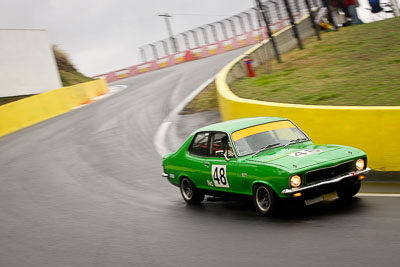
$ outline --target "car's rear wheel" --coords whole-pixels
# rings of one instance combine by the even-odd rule
[[[262,214],[263,215],[269,215],[273,214],[276,209],[277,201],[277,197],[275,193],[269,186],[263,184],[259,184],[254,187],[253,194],[253,201],[254,205],[258,212]]]
[[[204,199],[204,193],[197,189],[193,183],[189,178],[185,177],[183,177],[180,182],[180,190],[183,198],[187,204],[192,205],[201,203]]]
[[[349,184],[341,188],[337,191],[337,194],[340,199],[345,199],[343,200],[350,199],[359,192],[361,185],[361,183],[357,183],[355,184]]]

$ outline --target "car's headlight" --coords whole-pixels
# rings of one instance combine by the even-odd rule
[[[301,184],[301,177],[298,175],[294,175],[290,177],[290,183],[291,187],[299,187]]]
[[[364,159],[358,159],[356,162],[356,169],[359,171],[364,169],[365,167],[365,163]]]

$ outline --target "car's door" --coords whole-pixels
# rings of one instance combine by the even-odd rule
[[[210,155],[208,160],[209,164],[209,173],[207,177],[207,183],[210,188],[217,190],[229,192],[241,192],[241,183],[238,179],[237,172],[238,174],[238,169],[237,160],[234,153],[227,134],[222,132],[215,132],[210,134],[210,148],[209,155]]]
[[[186,156],[188,164],[185,171],[191,177],[189,177],[194,183],[197,187],[202,188],[207,188],[208,186],[207,182],[206,182],[209,171],[210,164],[209,160],[210,140],[210,132],[200,132],[195,135],[187,152]]]
[[[238,168],[237,164],[237,160],[234,153],[227,134],[220,132],[202,132],[196,134],[189,148],[187,156],[190,163],[191,174],[190,175],[193,181],[197,187],[202,188],[230,192],[241,192],[241,183],[237,178],[237,172]]]

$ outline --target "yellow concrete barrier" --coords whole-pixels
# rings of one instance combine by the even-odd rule
[[[8,134],[34,124],[69,111],[74,107],[78,106],[99,95],[106,93],[108,89],[104,78],[92,81],[67,87],[60,88],[30,97],[1,106],[0,107],[0,136]]]
[[[264,116],[282,117],[291,119],[311,137],[315,143],[326,144],[338,144],[356,147],[366,152],[368,156],[368,164],[372,169],[382,171],[400,171],[400,106],[385,107],[375,106],[366,107],[350,106],[328,106],[306,105],[289,104],[259,101],[240,98],[231,91],[227,82],[228,75],[234,66],[242,61],[244,57],[244,55],[237,58],[230,63],[221,71],[216,80],[217,92],[220,112],[223,120],[228,120],[247,117]],[[262,45],[257,45],[245,53],[249,55],[256,51]]]

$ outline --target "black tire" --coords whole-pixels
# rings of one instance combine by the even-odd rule
[[[337,191],[337,194],[340,199],[346,200],[350,199],[359,192],[361,185],[361,183],[358,183],[354,184],[350,184],[345,186],[341,188]]]
[[[180,182],[180,188],[181,194],[186,203],[190,205],[195,205],[201,203],[204,199],[204,193],[197,189],[193,183],[189,178],[185,177],[183,177]]]
[[[253,192],[253,202],[255,207],[257,211],[263,215],[271,215],[275,212],[277,204],[277,197],[275,193],[269,186],[262,184],[258,184],[254,187]]]

